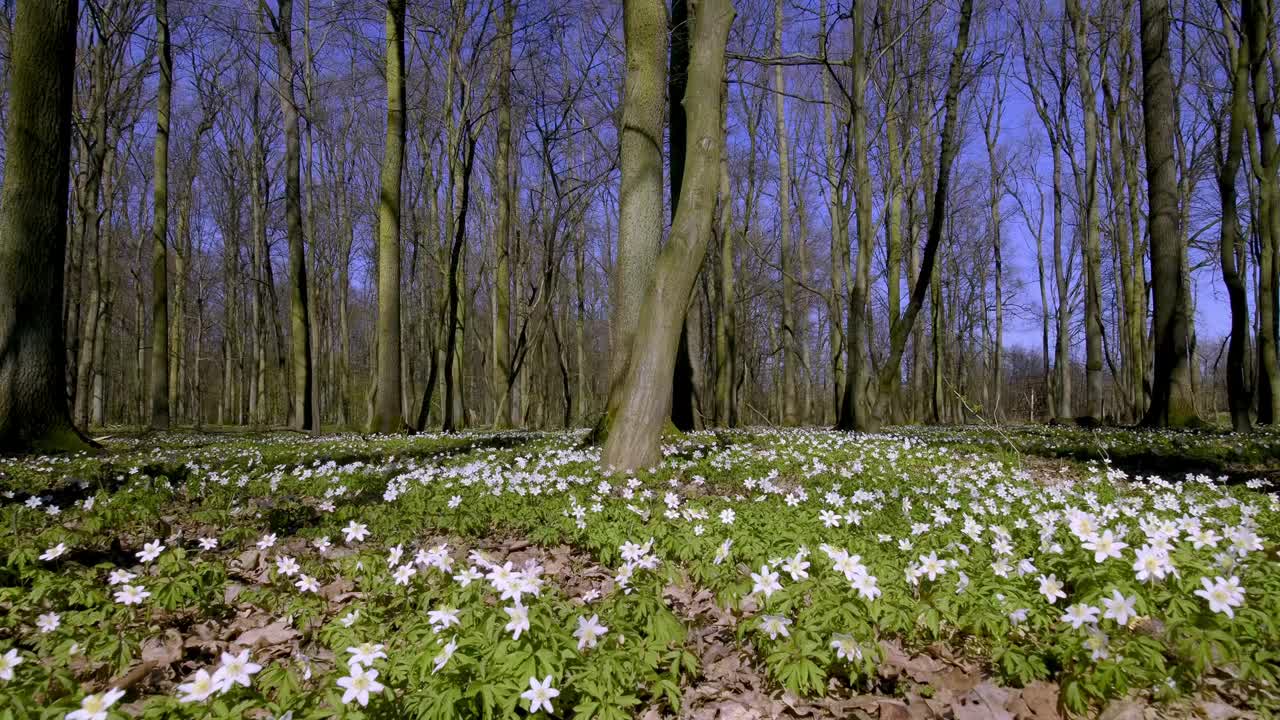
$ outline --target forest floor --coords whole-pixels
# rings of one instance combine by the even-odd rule
[[[0,718],[155,718],[485,717],[686,718],[852,717],[897,720],[1004,718],[1266,718],[1280,713],[1280,436],[1034,428],[898,428],[872,436],[814,430],[697,432],[669,442],[660,468],[633,476],[602,474],[581,433],[483,432],[390,436],[211,433],[110,434],[97,455],[0,461]]]

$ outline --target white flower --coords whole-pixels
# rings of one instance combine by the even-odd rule
[[[1125,597],[1119,590],[1113,589],[1111,597],[1102,599],[1102,603],[1105,608],[1104,618],[1113,620],[1121,625],[1127,625],[1130,619],[1136,615],[1135,608],[1136,596]]]
[[[395,583],[401,586],[407,586],[414,575],[416,575],[416,569],[410,564],[406,564],[397,568],[393,574]]]
[[[1211,611],[1215,613],[1224,613],[1233,619],[1234,615],[1233,608],[1242,606],[1244,598],[1244,589],[1240,586],[1238,578],[1233,575],[1228,580],[1218,575],[1212,582],[1206,577],[1200,578],[1203,588],[1196,590],[1194,594],[1207,600]]]
[[[349,628],[356,622],[359,616],[359,610],[354,610],[349,612],[343,617],[338,620],[343,627]]]
[[[1094,623],[1098,620],[1099,609],[1089,605],[1081,603],[1074,604],[1066,608],[1066,612],[1061,616],[1061,620],[1070,624],[1074,630],[1087,623]]]
[[[830,647],[836,650],[837,656],[840,660],[852,661],[861,660],[862,656],[862,652],[856,640],[852,635],[837,633],[832,636]]]
[[[155,540],[144,544],[143,550],[137,554],[140,560],[145,563],[149,563],[158,557],[163,551],[165,547],[159,540]]]
[[[213,675],[213,682],[218,688],[220,692],[226,692],[238,685],[249,687],[251,682],[251,676],[261,670],[262,666],[253,662],[250,657],[250,650],[244,649],[237,656],[226,652],[222,653],[220,666]]]
[[[202,668],[198,670],[195,676],[189,682],[181,684],[177,687],[178,692],[182,694],[179,699],[180,703],[201,702],[207,699],[218,690],[218,686],[208,671]]]
[[[199,538],[200,549],[208,551],[216,549],[220,541],[216,538],[206,537]]]
[[[1190,534],[1190,538],[1193,544],[1194,549],[1199,550],[1205,547],[1216,548],[1220,538],[1212,528],[1198,528]]]
[[[1039,593],[1044,595],[1050,604],[1055,604],[1057,599],[1066,597],[1063,586],[1057,579],[1055,573],[1048,576],[1040,575],[1038,579],[1040,584]]]
[[[342,699],[343,705],[348,704],[354,699],[363,707],[367,705],[370,693],[377,693],[383,690],[385,686],[375,680],[379,673],[374,669],[363,669],[360,664],[352,663],[349,667],[350,676],[337,679],[337,685],[345,690]]]
[[[1121,551],[1129,545],[1114,538],[1112,531],[1108,529],[1083,543],[1084,548],[1094,551],[1095,563],[1101,563],[1110,558],[1121,558]]]
[[[459,573],[453,576],[454,581],[459,583],[459,586],[464,588],[470,585],[471,583],[484,577],[474,566],[470,566]]]
[[[797,553],[795,556],[789,559],[782,565],[782,569],[788,573],[793,581],[800,581],[808,578],[808,574],[807,570],[811,564],[807,561],[802,553]]]
[[[1094,661],[1102,660],[1109,657],[1108,644],[1108,639],[1106,634],[1095,628],[1090,628],[1083,643],[1084,647],[1091,651],[1091,656]]]
[[[362,541],[366,538],[369,533],[367,525],[358,523],[353,520],[342,530],[345,536],[345,541],[349,544]]]
[[[13,648],[0,656],[0,680],[9,681],[14,677],[14,668],[23,662],[23,658],[19,656],[17,648]]]
[[[1008,616],[1011,623],[1016,626],[1025,622],[1028,615],[1028,609],[1024,608],[1019,608],[1010,612]]]
[[[60,617],[58,613],[52,612],[41,614],[37,619],[37,626],[41,632],[46,634],[54,631],[60,626]]]
[[[120,603],[127,605],[141,604],[151,594],[141,586],[126,584],[121,590],[115,593],[115,600]]]
[[[578,616],[578,627],[573,634],[579,640],[578,647],[579,653],[585,648],[594,648],[599,638],[608,632],[608,628],[600,623],[598,615],[594,614],[589,618]]]
[[[530,677],[529,682],[530,688],[521,694],[521,698],[530,702],[529,713],[536,713],[541,709],[545,709],[547,713],[555,713],[551,701],[561,693],[551,686],[552,676],[548,675],[540,682],[534,677]]]
[[[280,574],[286,576],[292,576],[298,573],[300,569],[298,562],[293,558],[289,556],[281,556],[276,559],[277,571]]]
[[[388,657],[384,651],[384,645],[366,642],[359,645],[346,648],[347,652],[353,655],[348,661],[349,664],[360,665],[371,665],[376,659]]]
[[[919,558],[920,565],[916,573],[917,578],[927,574],[929,580],[933,581],[939,576],[945,574],[946,570],[945,563],[940,561],[935,552],[931,552],[928,556],[922,555]]]
[[[434,674],[443,668],[451,658],[457,647],[457,639],[455,635],[442,649],[442,650],[433,660],[433,667],[432,674]]]
[[[269,533],[262,536],[255,546],[260,550],[266,550],[274,546],[277,541],[277,536],[273,533]]]
[[[124,690],[112,688],[103,693],[90,695],[82,699],[80,709],[67,714],[64,720],[106,720],[108,715],[107,710],[126,694]]]
[[[504,608],[504,612],[510,617],[510,621],[506,625],[504,629],[513,633],[513,640],[518,640],[522,633],[529,630],[530,625],[529,621],[527,608],[517,602],[514,606]]]
[[[864,573],[855,577],[852,583],[852,587],[858,592],[860,596],[869,601],[873,601],[882,594],[881,590],[877,587],[877,577]]]
[[[719,565],[723,563],[729,556],[733,541],[730,539],[726,539],[721,543],[713,560],[714,564]]]
[[[784,616],[772,615],[763,615],[761,618],[761,628],[765,633],[769,635],[771,640],[775,640],[779,634],[785,637],[789,637],[788,627],[792,621]]]
[[[305,574],[300,574],[298,579],[294,584],[301,592],[310,592],[315,593],[319,591],[319,582],[314,578]]]
[[[781,585],[778,581],[779,576],[777,572],[771,572],[768,565],[762,565],[759,573],[751,573],[751,577],[753,584],[752,594],[763,594],[766,599],[770,597],[773,593],[782,589]]]
[[[1170,558],[1165,550],[1149,546],[1145,546],[1136,550],[1136,557],[1133,567],[1137,580],[1143,581],[1163,579],[1173,568]]]
[[[56,545],[48,549],[38,557],[41,561],[50,561],[59,557],[65,553],[67,549],[65,544],[60,542]]]
[[[108,576],[108,583],[113,586],[131,582],[137,575],[124,569],[113,569]]]
[[[732,525],[736,518],[736,512],[732,509],[724,509],[719,513],[719,518],[722,523],[726,525]]]
[[[428,611],[429,621],[436,633],[452,626],[459,626],[460,622],[458,612],[455,608],[446,607],[439,610]]]

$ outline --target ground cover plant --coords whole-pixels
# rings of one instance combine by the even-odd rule
[[[1276,684],[1280,666],[1280,500],[1266,479],[1228,483],[1206,476],[1134,475],[1105,464],[1047,461],[1010,448],[913,429],[873,435],[798,430],[695,433],[667,442],[660,466],[638,474],[602,473],[580,433],[472,433],[407,437],[175,434],[109,438],[107,453],[6,461],[0,491],[0,718],[146,718],[497,717],[1057,717],[1065,715],[1267,717],[1280,710]]]

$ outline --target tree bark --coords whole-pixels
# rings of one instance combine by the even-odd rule
[[[150,379],[151,409],[149,426],[153,429],[168,429],[170,422],[169,391],[169,342],[167,252],[168,214],[168,151],[172,78],[172,55],[167,8],[168,0],[153,0],[159,45],[158,67],[159,81],[156,112],[157,121],[154,151],[153,195],[154,215],[152,234],[152,326],[150,356]]]
[[[381,175],[378,232],[378,395],[372,427],[377,432],[387,433],[397,431],[404,426],[401,389],[400,264],[401,188],[405,138],[405,92],[404,31],[406,8],[405,0],[387,0],[386,34],[387,129]]]
[[[1143,70],[1143,110],[1147,167],[1149,222],[1153,301],[1154,367],[1151,404],[1143,421],[1144,425],[1156,427],[1183,426],[1198,423],[1191,393],[1187,341],[1186,288],[1183,283],[1181,268],[1182,249],[1178,229],[1179,215],[1173,133],[1177,119],[1169,47],[1169,10],[1167,0],[1142,0],[1140,5]]]
[[[77,13],[76,0],[25,0],[19,5],[11,47],[10,86],[4,181],[0,194],[0,452],[82,450],[89,446],[72,426],[66,393],[66,360],[63,339],[63,268],[66,239]]]
[[[1249,70],[1254,100],[1254,123],[1258,141],[1256,157],[1253,164],[1258,183],[1258,212],[1256,219],[1260,244],[1258,295],[1258,352],[1260,359],[1258,423],[1269,424],[1280,422],[1280,361],[1277,356],[1277,322],[1280,312],[1280,260],[1277,256],[1280,249],[1280,145],[1277,141],[1275,115],[1276,96],[1268,82],[1266,62],[1276,20],[1275,3],[1264,0],[1244,0],[1243,9],[1249,54]]]
[[[690,8],[692,26],[688,85],[685,98],[688,127],[686,158],[678,210],[669,240],[658,256],[651,281],[643,297],[644,312],[635,333],[624,378],[610,404],[614,410],[601,460],[602,467],[629,471],[652,466],[660,460],[659,441],[663,422],[669,415],[670,388],[665,386],[673,371],[680,331],[696,276],[706,249],[712,225],[723,140],[721,107],[727,37],[735,12],[729,0],[700,0]],[[639,23],[633,21],[626,26],[628,49],[661,47],[665,23]],[[648,76],[634,79],[651,83],[654,69],[628,66],[628,87],[634,74]],[[644,163],[650,158],[642,155],[634,159]],[[657,237],[643,239],[656,244]]]
[[[1235,48],[1228,49],[1232,82],[1228,109],[1225,154],[1222,148],[1222,113],[1215,115],[1215,139],[1219,148],[1218,187],[1222,210],[1219,250],[1223,279],[1227,288],[1231,312],[1231,327],[1227,359],[1227,381],[1228,401],[1233,430],[1244,433],[1251,429],[1252,394],[1246,374],[1245,361],[1248,343],[1249,327],[1247,290],[1242,265],[1247,253],[1241,251],[1241,233],[1237,207],[1236,180],[1242,159],[1245,117],[1249,110],[1249,37],[1246,31]],[[1232,33],[1231,24],[1224,12],[1224,31],[1230,41]],[[1242,11],[1241,28],[1250,19]]]
[[[302,222],[300,164],[299,114],[294,91],[294,73],[292,47],[292,0],[279,0],[273,35],[277,51],[277,89],[283,120],[285,139],[285,152],[283,170],[285,181],[285,218],[289,249],[290,283],[290,350],[292,405],[290,416],[292,425],[297,429],[308,431],[319,429],[312,397],[313,368],[312,364],[309,296]]]
[[[515,8],[513,0],[504,0],[502,18],[498,34],[499,44],[497,142],[494,176],[497,205],[496,231],[494,241],[495,268],[494,281],[493,353],[492,382],[496,395],[494,425],[498,428],[510,427],[512,423],[512,396],[510,378],[510,290],[509,245],[513,199],[510,164],[511,152],[511,91],[512,37]],[[579,398],[579,411],[583,405]]]
[[[794,281],[791,268],[791,184],[789,139],[785,113],[785,100],[786,86],[783,65],[775,64],[773,68],[775,127],[778,150],[779,179],[777,201],[779,212],[779,257],[781,292],[780,352],[782,363],[781,386],[782,407],[781,422],[785,425],[797,425],[800,420],[797,396],[799,390],[794,301]],[[783,0],[774,0],[773,54],[782,57],[783,13]]]

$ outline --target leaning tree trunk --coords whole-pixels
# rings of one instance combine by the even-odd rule
[[[900,363],[907,341],[928,292],[936,256],[942,237],[942,226],[946,215],[951,170],[959,145],[958,96],[963,83],[964,57],[968,46],[973,0],[962,0],[956,40],[947,77],[947,89],[944,102],[945,116],[940,144],[938,173],[932,201],[931,213],[920,273],[914,285],[907,305],[901,316],[892,319],[890,327],[890,343],[889,354],[879,372],[874,412],[867,414],[868,422],[878,424],[886,417],[887,406],[892,390],[900,381]]]
[[[688,135],[679,207],[668,242],[657,257],[651,282],[643,296],[644,311],[636,327],[623,382],[611,389],[609,428],[600,465],[630,471],[655,465],[660,459],[659,439],[663,423],[669,413],[670,385],[679,338],[693,286],[708,244],[716,202],[722,141],[721,107],[727,37],[735,13],[730,0],[699,0],[689,8],[692,23],[688,83],[685,98]],[[629,47],[660,48],[666,23],[638,25],[632,21],[626,32]],[[652,68],[628,66],[628,86],[632,86],[632,74],[652,75]],[[656,245],[656,236],[635,238]],[[651,76],[640,79],[651,83]]]
[[[386,44],[387,124],[381,179],[378,231],[378,392],[372,427],[376,432],[392,432],[403,428],[401,381],[400,263],[401,187],[405,137],[405,92],[404,31],[406,8],[406,0],[388,0],[386,18]]]
[[[662,228],[662,183],[663,177],[662,144],[665,85],[667,17],[664,0],[626,0],[624,7],[624,35],[626,39],[627,72],[625,77],[620,152],[619,222],[616,258],[612,276],[612,289],[609,402],[601,428],[607,432],[613,424],[614,401],[625,396],[623,385],[628,377],[633,339],[642,321],[641,311],[657,257]]]
[[[1153,299],[1154,369],[1151,404],[1143,421],[1144,425],[1159,427],[1190,425],[1197,422],[1189,376],[1186,301],[1187,290],[1182,280],[1176,170],[1173,133],[1177,115],[1170,58],[1168,0],[1142,0],[1140,7],[1143,69],[1143,115],[1145,128]]]
[[[155,16],[159,40],[159,86],[157,98],[157,123],[154,150],[153,200],[154,210],[152,253],[152,326],[150,356],[150,376],[151,412],[149,426],[154,429],[168,429],[170,421],[169,392],[169,334],[167,284],[168,180],[168,146],[173,62],[166,0],[155,0]]]
[[[11,48],[10,93],[4,180],[0,196],[0,452],[86,449],[88,445],[72,426],[66,395],[66,362],[62,323],[63,267],[66,238],[77,12],[77,0],[25,0],[19,4]]]

